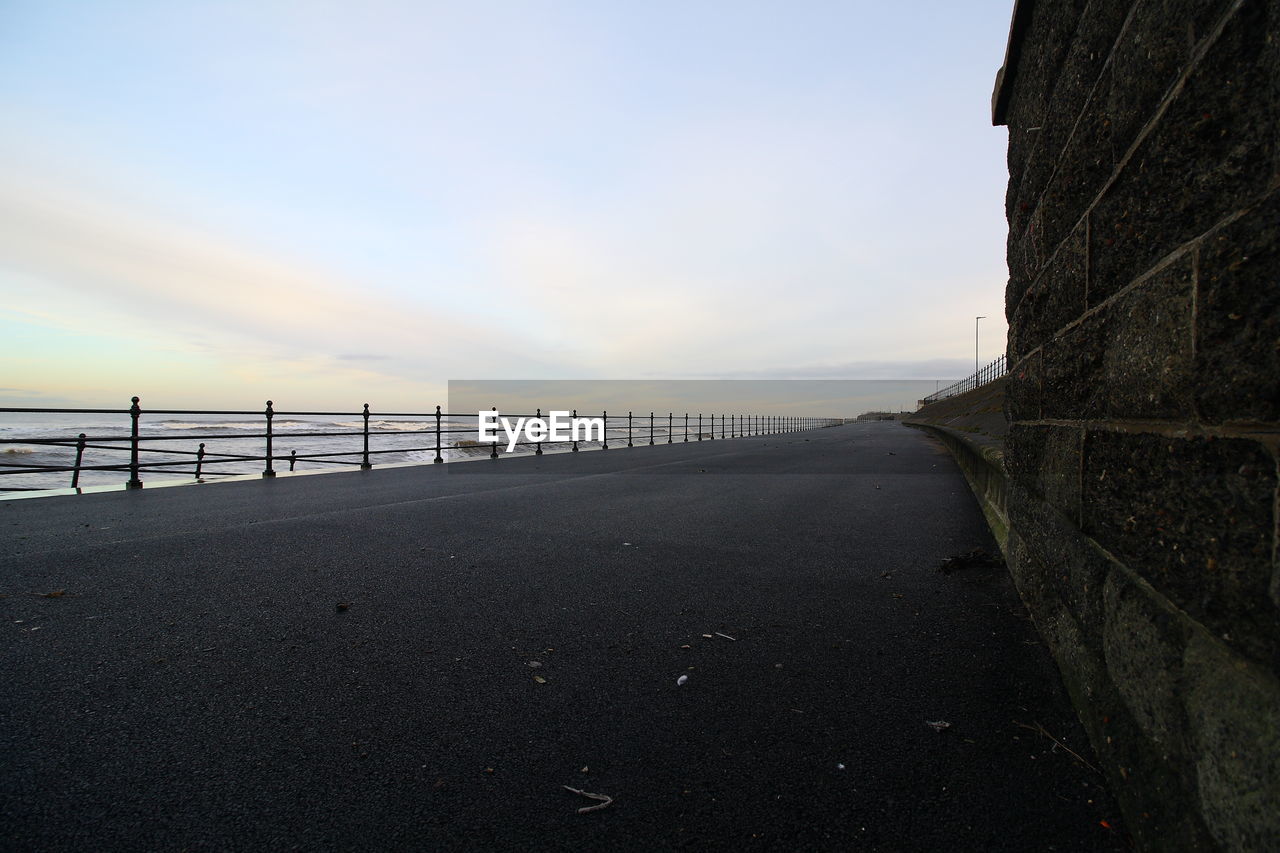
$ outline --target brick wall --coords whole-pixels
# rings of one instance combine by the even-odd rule
[[[1016,582],[1052,649],[1140,845],[1152,849],[1280,850],[1280,571],[1277,560],[1277,459],[1280,455],[1280,2],[1273,0],[1020,0],[996,102],[996,120],[1009,130],[1008,245],[1008,397],[1009,553]]]

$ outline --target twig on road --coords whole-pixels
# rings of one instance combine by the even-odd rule
[[[565,785],[564,788],[569,791],[588,798],[601,801],[595,805],[582,807],[577,809],[577,813],[584,814],[606,808],[613,802],[613,798],[607,795],[592,793]]]
[[[1037,733],[1051,740],[1056,746],[1060,747],[1093,772],[1098,773],[1097,769],[1080,755],[1053,736],[1038,721],[1034,726],[1025,724],[1014,720],[1013,722],[1018,726]]]

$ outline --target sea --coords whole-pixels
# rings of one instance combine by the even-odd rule
[[[37,491],[72,488],[80,433],[86,436],[76,488],[123,486],[129,479],[131,420],[127,413],[31,412],[0,412],[0,497],[29,495]],[[144,412],[139,425],[140,479],[147,485],[207,482],[225,478],[260,474],[265,470],[266,432],[263,413],[174,413]],[[277,413],[272,420],[272,466],[277,473],[357,470],[363,460],[364,420],[360,413],[331,415]],[[375,468],[390,465],[433,464],[436,457],[437,423],[434,414],[402,416],[372,416],[369,420],[369,461]],[[476,417],[443,417],[440,423],[440,456],[445,463],[490,456],[491,447],[476,444]],[[625,420],[610,419],[608,441],[626,443]],[[569,452],[570,444],[543,444],[544,453]],[[667,434],[664,424],[655,426],[655,440],[665,442]],[[642,436],[637,419],[636,443],[648,442],[647,422]],[[600,447],[598,442],[579,442],[582,451]],[[516,453],[534,453],[534,446],[521,446]],[[498,450],[505,456],[505,441]]]

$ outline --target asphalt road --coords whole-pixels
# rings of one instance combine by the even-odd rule
[[[925,435],[893,423],[871,423],[779,436],[78,496],[0,501],[0,755],[0,847],[11,850],[261,850],[458,849],[1123,850],[1115,806],[1096,775],[1038,730],[1093,761],[1054,667],[1002,569],[936,570],[943,558],[994,545],[968,488],[947,453]],[[576,813],[594,802],[564,786],[613,797],[604,810]]]

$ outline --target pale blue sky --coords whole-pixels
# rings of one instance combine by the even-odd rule
[[[1006,40],[1011,2],[653,2],[27,2],[8,0],[0,6],[0,347],[7,404],[118,404],[137,393],[153,405],[253,407],[269,396],[291,407],[342,406],[371,399],[382,408],[423,408],[443,398],[446,380],[463,378],[954,378],[972,370],[974,315],[983,314],[983,362],[1003,350],[1005,130],[989,126],[989,99]]]

